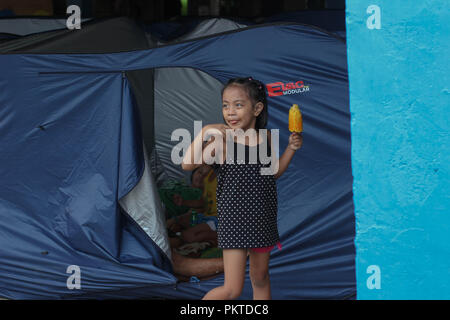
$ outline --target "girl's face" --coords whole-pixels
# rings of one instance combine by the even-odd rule
[[[256,119],[263,108],[263,104],[259,102],[253,105],[251,100],[244,88],[237,85],[231,85],[224,90],[222,100],[222,110],[224,119],[227,125],[232,129],[239,129],[246,130],[251,128],[255,128]]]

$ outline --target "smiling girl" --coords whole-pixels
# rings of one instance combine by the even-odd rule
[[[247,254],[250,260],[250,277],[253,289],[253,299],[270,299],[269,260],[271,251],[276,244],[281,249],[277,225],[277,198],[276,179],[283,174],[295,153],[302,145],[302,136],[298,133],[292,133],[289,138],[289,143],[278,162],[278,170],[275,174],[261,175],[261,168],[269,166],[261,162],[259,149],[263,142],[263,135],[259,134],[259,129],[265,129],[268,117],[268,108],[265,87],[261,82],[250,77],[230,79],[222,91],[222,112],[225,124],[214,124],[203,127],[202,132],[194,140],[188,149],[182,164],[183,170],[192,170],[199,166],[192,161],[202,155],[196,154],[193,145],[201,139],[201,143],[209,131],[220,131],[225,142],[226,130],[233,130],[241,129],[249,139],[244,142],[245,156],[245,163],[237,162],[236,152],[232,161],[228,161],[227,148],[223,148],[225,162],[217,164],[221,167],[218,174],[217,195],[218,229],[218,246],[223,249],[224,269],[225,276],[224,285],[213,289],[204,296],[203,300],[235,299],[240,296],[244,284]],[[258,157],[256,163],[249,161],[248,155],[255,150]],[[269,154],[271,142],[269,134],[267,143]],[[238,144],[234,135],[234,151]],[[216,142],[213,137],[207,144]],[[203,159],[208,157],[203,153]]]

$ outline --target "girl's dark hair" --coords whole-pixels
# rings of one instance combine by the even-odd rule
[[[253,104],[253,105],[259,102],[263,102],[263,109],[256,119],[255,128],[256,130],[265,128],[267,124],[268,118],[268,106],[266,93],[265,86],[262,82],[251,77],[247,77],[243,78],[233,78],[228,81],[223,88],[221,92],[222,98],[224,92],[227,87],[234,85],[238,85],[244,88],[246,91]]]

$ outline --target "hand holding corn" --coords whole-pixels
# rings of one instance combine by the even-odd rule
[[[297,150],[302,146],[303,138],[301,134],[303,131],[302,121],[302,117],[301,113],[297,104],[293,104],[289,111],[289,129],[292,133],[289,138],[289,142],[288,147],[295,151],[296,150]]]

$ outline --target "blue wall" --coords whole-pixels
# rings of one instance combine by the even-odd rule
[[[347,47],[350,89],[353,187],[356,220],[357,278],[357,299],[450,299],[450,193],[449,189],[450,137],[450,78],[450,0],[400,1],[363,0],[346,0]],[[372,9],[366,12],[371,5],[379,7],[379,15]]]

